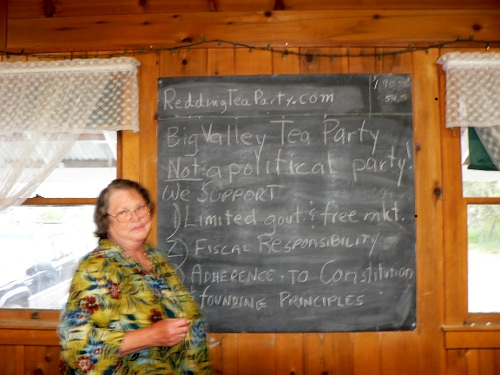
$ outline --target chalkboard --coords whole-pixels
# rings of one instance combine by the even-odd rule
[[[412,330],[416,328],[415,225],[411,79],[409,75],[362,75],[303,75],[160,78],[158,82],[158,246],[176,269],[202,309],[212,332],[298,332]]]

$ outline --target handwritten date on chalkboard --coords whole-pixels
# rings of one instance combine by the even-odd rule
[[[415,230],[411,77],[403,75],[304,75],[160,78],[158,84],[158,245],[168,258],[201,307],[213,332],[294,332],[412,330],[416,327]]]

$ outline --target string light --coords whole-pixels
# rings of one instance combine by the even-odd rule
[[[100,53],[93,56],[86,53],[79,54],[74,52],[69,55],[60,54],[54,55],[43,53],[25,53],[23,48],[18,52],[0,52],[0,56],[8,57],[13,56],[42,57],[47,58],[61,59],[116,57],[127,55],[136,55],[154,52],[158,55],[164,51],[170,51],[174,56],[176,51],[181,50],[186,50],[191,51],[194,47],[198,47],[203,45],[214,44],[218,46],[227,45],[231,46],[235,49],[240,48],[248,49],[249,51],[256,50],[266,51],[279,54],[283,57],[286,55],[296,55],[300,61],[301,57],[329,58],[332,63],[335,58],[350,57],[348,58],[365,57],[376,57],[380,60],[384,56],[393,56],[397,58],[401,54],[419,51],[424,51],[428,53],[430,49],[437,49],[446,47],[457,43],[466,44],[483,44],[488,51],[492,44],[500,44],[500,41],[496,40],[487,41],[475,40],[472,36],[468,39],[457,39],[450,41],[420,47],[416,47],[409,44],[406,48],[392,51],[367,53],[363,48],[359,53],[353,53],[348,47],[345,53],[305,53],[287,49],[274,48],[268,43],[266,47],[253,46],[248,44],[219,39],[211,40],[205,40],[203,35],[200,42],[194,42],[173,47],[159,48],[156,49],[152,46],[148,49],[141,48],[137,50],[126,50],[119,52],[113,52],[105,54]]]

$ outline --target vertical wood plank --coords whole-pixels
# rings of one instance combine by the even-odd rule
[[[376,58],[371,55],[375,53],[375,48],[351,48],[350,52],[352,55],[356,55],[358,57],[348,57],[348,72],[353,74],[357,73],[361,74],[362,73],[366,74],[369,73],[373,74],[376,73]],[[367,56],[360,57],[357,55],[363,55],[364,52]]]
[[[415,375],[426,374],[422,368],[422,362],[428,360],[423,358],[418,343],[418,337],[416,333],[412,332],[385,332],[381,334],[381,370],[382,374]],[[439,370],[435,369],[428,374],[440,374]]]
[[[469,350],[467,351],[465,356],[466,360],[466,370],[465,375],[484,375],[480,373],[480,361],[479,354],[480,350],[475,349],[473,350]]]
[[[158,56],[154,53],[150,53],[134,56],[140,63],[139,87],[140,105],[139,119],[140,123],[139,142],[135,157],[137,161],[133,163],[137,169],[138,178],[144,186],[148,188],[153,199],[156,200],[157,192],[157,124],[156,120],[157,106],[157,81],[159,77],[159,61]],[[157,239],[157,216],[154,214],[152,230],[149,236],[151,243],[157,246],[161,241]]]
[[[301,73],[304,74],[312,73],[319,74],[346,73],[348,70],[348,61],[347,57],[322,57],[321,55],[333,56],[334,55],[344,55],[348,52],[346,48],[305,48],[301,50]]]
[[[416,232],[417,278],[417,332],[419,336],[418,346],[420,346],[422,371],[442,373],[445,368],[445,358],[442,349],[442,333],[440,328],[444,323],[444,297],[443,290],[435,287],[444,283],[443,259],[444,255],[443,251],[435,251],[441,248],[443,241],[443,199],[439,192],[443,189],[440,130],[440,116],[439,93],[439,83],[436,75],[438,50],[428,52],[422,51],[412,53],[412,75],[414,119],[414,143],[419,148],[414,148],[415,188],[416,212],[418,216],[416,220],[420,229]],[[401,64],[398,68],[405,70]]]
[[[212,365],[214,374],[223,374],[223,355],[221,341],[224,334],[218,333],[211,333],[209,332],[207,336],[208,345],[210,354],[210,361]]]
[[[234,53],[234,49],[212,49],[208,50],[207,65],[208,75],[213,76],[223,76],[234,75],[235,57]]]
[[[205,76],[208,74],[207,67],[207,49],[181,49],[174,52],[173,59],[177,68],[175,76]]]
[[[7,28],[8,6],[8,0],[0,0],[0,48],[5,51],[7,44]]]
[[[140,169],[140,159],[139,155],[140,151],[140,144],[142,128],[146,126],[147,123],[145,118],[142,114],[142,106],[148,106],[147,99],[150,93],[146,92],[147,84],[146,80],[148,75],[147,68],[141,64],[138,68],[139,107],[139,133],[134,133],[130,130],[118,132],[118,143],[117,174],[117,178],[125,178],[141,182]],[[156,238],[151,233],[149,238]],[[149,189],[151,186],[145,186]],[[154,224],[152,228],[156,228]]]
[[[12,359],[24,360],[21,358],[16,358],[16,346],[0,345],[0,374],[16,374],[15,369],[16,365],[16,361]]]
[[[325,336],[324,345],[323,349],[325,353],[325,366],[328,372],[328,373],[348,375],[354,374],[354,365],[353,342],[353,333],[344,332],[340,333],[326,333]]]
[[[234,72],[238,75],[249,75],[272,74],[272,59],[271,52],[267,51],[257,50],[250,50],[242,48],[236,48],[235,51],[235,68]]]
[[[466,368],[466,363],[464,355],[466,350],[446,350],[446,375],[467,375]]]
[[[238,370],[239,366],[238,349],[238,334],[232,333],[224,333],[221,338],[220,343],[222,350],[222,374],[227,375],[233,374],[236,375],[240,375]]]
[[[60,360],[60,347],[58,346],[49,346],[46,351],[46,355],[44,359],[48,364],[48,370],[49,368],[48,374],[57,374],[59,370]]]
[[[118,133],[118,143],[117,176],[119,178],[126,178],[139,181],[140,177],[139,164],[139,159],[137,156],[137,150],[139,150],[139,144],[140,138],[139,134],[134,133],[131,131],[122,131]]]
[[[215,374],[224,374],[223,369],[222,348],[221,342],[223,334],[219,333],[211,333],[209,332],[207,336],[208,347],[210,354],[210,361],[212,365],[214,375]]]
[[[304,374],[323,374],[327,372],[326,368],[323,348],[324,346],[324,333],[304,333],[304,350],[304,356],[303,354],[304,362]]]
[[[377,59],[378,70],[383,73],[410,73],[412,64],[412,53],[396,53],[402,49],[390,48],[377,48],[376,53],[380,53],[380,58]]]
[[[381,335],[378,331],[373,333],[355,333],[353,347],[354,357],[354,372],[353,370],[354,375],[363,375],[367,374],[374,375],[382,375],[381,368],[380,347]]]
[[[238,375],[276,374],[275,351],[275,339],[274,334],[266,333],[240,333],[238,336],[238,345],[237,349],[238,357]]]
[[[173,50],[175,51],[167,50],[163,50],[160,54],[160,77],[177,77],[200,76],[207,76],[207,50],[203,49],[190,50],[186,49]]]
[[[305,374],[303,364],[303,333],[283,333],[281,334],[276,334],[276,375],[301,375]]]
[[[479,368],[479,373],[482,375],[499,375],[496,368],[495,357],[495,349],[481,349],[483,350],[478,350],[479,354],[479,362],[478,360]]]
[[[15,375],[22,375],[26,373],[26,364],[32,360],[33,359],[28,356],[26,356],[25,349],[26,348],[22,345],[16,345],[15,347],[14,360],[14,371],[10,374]],[[8,360],[12,361],[12,358]]]
[[[25,366],[25,374],[57,374],[59,371],[59,347],[41,346],[25,346],[25,356],[27,360]]]
[[[298,74],[300,71],[300,66],[298,56],[294,54],[278,54],[274,53],[272,56],[272,68],[273,74]],[[291,52],[298,53],[299,49],[298,48],[288,49]]]

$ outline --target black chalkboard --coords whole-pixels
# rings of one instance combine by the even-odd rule
[[[205,314],[212,332],[295,332],[413,330],[416,326],[415,225],[411,82],[410,75],[364,75],[303,75],[160,78],[158,84],[158,246],[175,266]]]

